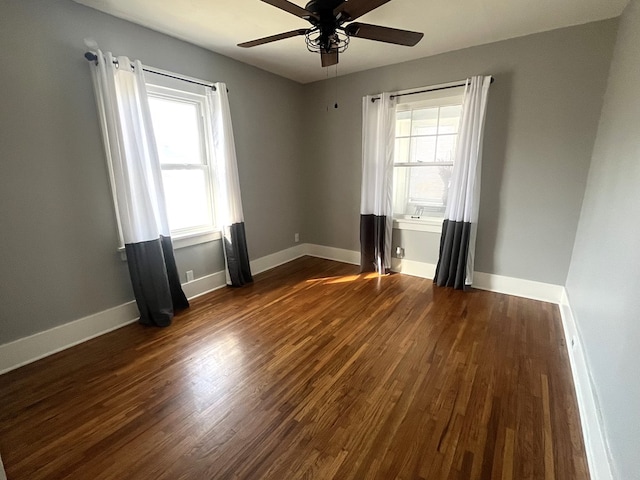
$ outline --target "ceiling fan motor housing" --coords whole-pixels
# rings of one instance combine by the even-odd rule
[[[306,4],[305,9],[310,12],[320,16],[324,13],[328,13],[329,15],[333,17],[333,10],[337,7],[344,2],[341,0],[311,0]]]
[[[329,53],[336,49],[340,42],[336,35],[336,31],[338,27],[348,19],[341,14],[334,15],[334,9],[344,2],[341,0],[312,0],[306,4],[304,9],[316,15],[306,19],[319,29],[319,47],[324,53]]]

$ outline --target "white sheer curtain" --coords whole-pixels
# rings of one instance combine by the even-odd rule
[[[218,218],[222,225],[228,225],[244,221],[239,180],[237,166],[237,159],[226,84],[219,82],[214,84],[216,90],[208,89],[206,94],[212,115],[212,134],[217,195],[216,201],[218,208]]]
[[[122,239],[125,244],[157,239],[159,235],[170,236],[160,168],[150,113],[142,64],[138,61],[132,61],[125,57],[114,58],[110,52],[104,53],[97,51],[98,59],[97,64],[92,62],[92,74],[112,185]]]
[[[98,50],[96,62],[90,62],[99,117],[104,143],[119,228],[126,251],[128,266],[136,302],[140,312],[140,322],[147,325],[166,326],[171,323],[175,309],[188,307],[188,302],[180,284],[172,247],[159,161],[153,130],[142,64],[123,56],[116,59],[108,52],[104,54]]]
[[[233,286],[242,286],[252,281],[247,245],[235,146],[227,89],[225,83],[219,82],[214,84],[215,89],[208,89],[206,96],[211,114],[212,143],[211,148],[214,154],[214,167],[216,183],[216,211],[218,223],[222,227],[224,256],[226,268],[227,284]]]
[[[440,253],[434,281],[441,286],[452,286],[458,289],[463,289],[472,285],[475,254],[475,245],[478,219],[481,178],[483,136],[489,88],[491,83],[491,76],[476,76],[467,80],[452,175],[441,240]]]
[[[388,92],[373,96],[369,95],[363,98],[362,167],[360,235],[361,243],[361,271],[375,271],[383,273],[390,268],[391,256],[391,241],[393,221],[392,203],[393,189],[393,162],[395,135],[395,101]]]

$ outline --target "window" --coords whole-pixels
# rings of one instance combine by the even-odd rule
[[[396,106],[396,124],[394,158],[394,185],[393,206],[394,216],[397,228],[411,228],[410,225],[431,224],[440,224],[447,204],[448,192],[455,154],[455,149],[462,106],[463,87],[401,97],[400,101],[409,100]]]
[[[205,95],[150,84],[146,84],[152,120],[161,169],[163,183],[167,205],[167,213],[172,236],[177,239],[213,232],[215,228],[215,217],[213,197],[213,172],[208,149],[207,106]]]

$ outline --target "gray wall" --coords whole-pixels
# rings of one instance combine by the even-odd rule
[[[584,198],[582,202],[617,25],[615,19],[482,46],[348,76],[336,79],[304,86],[65,0],[6,0],[0,3],[0,225],[0,344],[113,307],[133,299],[126,268],[116,251],[116,230],[88,68],[83,58],[83,37],[94,37],[103,49],[131,56],[156,67],[229,84],[250,253],[253,259],[293,246],[293,232],[300,232],[302,241],[357,250],[360,191],[361,97],[366,94],[445,82],[476,74],[493,74],[497,79],[491,90],[486,132],[480,226],[476,270],[563,285],[569,271],[567,287],[590,364],[619,478],[638,479],[637,440],[640,436],[640,386],[635,379],[639,364],[637,353],[640,342],[639,218],[640,214],[640,144],[636,130],[640,120],[640,62],[636,53],[640,40],[640,7],[635,0],[624,14]],[[200,277],[223,269],[219,241],[179,250],[176,255],[182,279],[188,269]],[[406,246],[408,259],[435,263],[438,235],[395,231],[395,243]],[[330,108],[337,99],[340,109]]]
[[[361,99],[364,95],[454,81],[478,74],[491,74],[497,79],[491,87],[485,135],[481,201],[477,243],[476,270],[491,273],[561,285],[565,283],[617,27],[615,19],[513,39],[341,77],[337,79],[339,109],[334,109],[335,78],[305,86],[308,105],[307,151],[305,169],[307,187],[305,241],[359,251],[359,215],[361,164]],[[402,231],[402,236],[407,259],[435,263],[437,256],[437,234]]]
[[[402,229],[393,229],[392,242],[393,251],[391,255],[395,256],[395,246],[401,246],[405,251],[405,258],[414,261],[428,263],[433,265],[437,264],[439,253],[440,237],[440,233],[420,232]]]
[[[638,379],[640,364],[640,137],[638,130],[640,123],[640,0],[633,0],[623,14],[596,141],[566,287],[590,369],[618,479],[640,480],[640,462],[638,441],[640,437],[640,383]]]
[[[93,37],[103,49],[141,59],[145,64],[209,80],[226,82],[229,87],[250,256],[256,258],[293,246],[293,234],[301,230],[300,144],[296,132],[302,116],[302,85],[65,0],[3,0],[0,4],[0,198],[0,344],[122,304],[133,298],[126,266],[116,251],[117,240],[115,223],[88,65],[83,58],[85,37]],[[182,281],[186,270],[193,270],[197,278],[223,269],[220,241],[179,250],[176,255]]]

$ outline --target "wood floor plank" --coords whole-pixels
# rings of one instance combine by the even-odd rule
[[[462,292],[436,287],[428,280],[396,274],[381,277],[358,273],[355,266],[305,256],[257,276],[253,285],[239,289],[222,289],[200,297],[165,330],[130,325],[4,375],[0,376],[0,447],[9,479],[287,479],[394,479],[403,480],[534,479],[581,480],[589,478],[572,380],[558,309],[554,305],[483,291]]]

